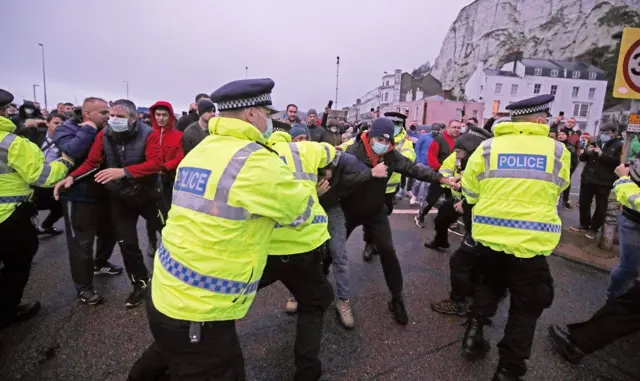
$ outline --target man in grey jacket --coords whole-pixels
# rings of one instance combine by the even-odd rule
[[[197,122],[193,123],[186,128],[183,134],[183,148],[185,156],[196,146],[207,136],[209,135],[208,124],[209,120],[215,115],[215,104],[206,98],[199,101],[197,106],[199,118]]]

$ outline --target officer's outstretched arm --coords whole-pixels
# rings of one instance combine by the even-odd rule
[[[37,145],[24,138],[17,137],[9,148],[8,157],[8,163],[24,180],[28,184],[40,187],[52,187],[66,176],[69,169],[73,166],[73,162],[62,158],[52,162],[49,164],[45,163],[45,156]]]
[[[442,164],[442,165],[439,170],[440,173],[445,177],[449,177],[453,176],[455,169],[456,154],[454,152],[447,157]]]
[[[614,189],[616,196],[618,202],[623,205],[631,209],[636,211],[640,211],[640,188],[631,180],[629,176],[624,176],[617,180],[614,184]]]
[[[468,204],[476,204],[479,199],[480,184],[477,178],[480,173],[485,172],[484,163],[481,146],[469,157],[461,180],[462,192]]]
[[[443,176],[439,173],[427,167],[417,165],[395,150],[393,150],[386,155],[385,154],[385,159],[391,155],[390,165],[393,171],[409,177],[412,177],[418,180],[427,182],[438,183]]]

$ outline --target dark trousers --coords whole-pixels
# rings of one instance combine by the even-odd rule
[[[437,202],[442,195],[445,195],[446,199],[452,198],[451,190],[442,186],[438,184],[430,184],[429,191],[426,198],[425,206],[419,212],[421,216],[427,215],[430,210]]]
[[[449,198],[442,203],[434,220],[435,230],[434,243],[441,247],[445,247],[449,245],[448,238],[448,227],[459,218],[460,214],[455,210],[454,205],[460,200],[456,200],[453,198]]]
[[[0,224],[0,239],[3,243],[0,247],[0,262],[3,266],[0,270],[0,316],[10,316],[15,312],[15,308],[21,301],[24,289],[28,281],[31,267],[32,260],[38,250],[39,244],[36,230],[29,214],[17,208],[7,219]]]
[[[407,190],[410,191],[411,191],[416,180],[412,177],[411,176],[408,180],[407,186]],[[418,195],[413,195],[416,196]]]
[[[173,182],[169,183],[163,183],[163,200],[159,203],[159,207],[162,211],[165,221],[172,202]],[[157,234],[161,232],[161,228],[165,225],[164,221],[160,230],[157,230],[157,224],[152,221],[146,220],[146,228],[149,245],[155,248],[157,245]]]
[[[632,287],[626,293],[615,299],[608,301],[592,318],[585,322],[568,325],[571,338],[574,342],[586,355],[597,351],[612,343],[618,339],[640,331],[640,281],[636,281]]]
[[[88,203],[68,201],[63,201],[63,212],[72,278],[78,291],[86,289],[92,289],[94,265],[98,267],[105,265],[112,255],[116,242],[116,238],[110,217],[110,210],[108,200],[103,199],[96,203]],[[93,252],[94,240],[97,234],[97,240],[95,260]]]
[[[139,245],[138,235],[136,226],[139,217],[142,217],[150,223],[155,231],[161,231],[166,217],[166,210],[162,210],[161,204],[151,199],[146,203],[141,205],[137,205],[112,197],[110,200],[112,222],[121,251],[125,268],[129,277],[133,283],[141,280],[146,282],[149,278],[149,273],[144,263],[144,259],[141,251]]]
[[[388,216],[392,214],[394,207],[394,203],[395,197],[398,192],[398,189],[396,192],[390,193],[385,194],[385,201],[386,213]],[[370,230],[365,226],[363,226],[363,241],[369,245],[373,244]]]
[[[406,184],[407,178],[403,175],[401,175],[401,178],[400,189],[404,189]]]
[[[453,254],[450,259],[450,277],[451,287],[450,298],[455,301],[463,301],[468,298],[473,297],[480,285],[482,276],[482,267],[481,256],[477,248],[477,244],[472,238],[470,233],[468,233],[457,250]]]
[[[63,211],[62,202],[59,200],[55,200],[53,196],[53,188],[36,188],[34,191],[34,197],[35,195],[38,210],[49,210],[49,214],[47,216],[42,222],[40,226],[44,229],[50,229],[59,219],[63,217]]]
[[[526,259],[518,258],[513,255],[502,252],[498,252],[482,245],[478,244],[479,253],[482,264],[482,281],[471,307],[471,317],[478,319],[483,324],[489,323],[487,320],[495,315],[499,303],[507,290],[510,292],[510,306],[508,318],[503,338],[498,345],[500,358],[500,367],[504,368],[515,376],[521,376],[525,374],[527,369],[525,361],[530,355],[537,321],[542,312],[551,305],[554,297],[553,281],[545,255]]]
[[[152,301],[147,301],[147,315],[154,341],[132,367],[127,380],[134,381],[245,381],[244,359],[237,334],[234,320],[225,321],[200,323],[201,334],[199,343],[190,342],[189,330],[191,322],[173,319],[159,312],[153,305]]]
[[[387,285],[391,293],[395,295],[401,293],[403,288],[403,280],[400,265],[393,244],[392,235],[387,213],[385,207],[377,214],[370,217],[359,217],[346,214],[347,239],[357,226],[363,226],[363,230],[368,233],[379,254],[383,271]]]
[[[574,168],[570,170],[570,182],[569,186],[562,194],[562,199],[564,203],[570,202],[569,201],[571,190],[571,178],[575,170],[575,168]]]
[[[324,246],[309,253],[282,256],[276,255],[269,255],[259,288],[263,288],[277,281],[281,281],[293,295],[298,303],[297,316],[296,337],[294,347],[294,364],[296,369],[294,380],[299,381],[315,381],[319,379],[322,373],[319,357],[322,337],[324,315],[334,298],[333,290],[324,273],[322,262],[324,254]]]
[[[603,226],[606,213],[609,194],[612,188],[608,186],[604,186],[592,184],[581,183],[581,186],[579,196],[579,215],[581,227],[588,230],[597,231]],[[592,217],[591,212],[591,205],[594,198],[595,198],[595,210]]]

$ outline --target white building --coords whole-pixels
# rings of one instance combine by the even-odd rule
[[[402,71],[398,69],[391,74],[385,73],[382,77],[381,85],[374,88],[359,98],[354,105],[350,107],[347,118],[351,122],[370,119],[370,115],[371,109],[376,110],[379,108],[381,114],[388,111],[396,110],[400,102],[400,92],[402,76]]]
[[[556,97],[550,112],[555,116],[564,111],[565,118],[574,117],[580,130],[595,134],[602,118],[603,107],[607,84],[604,71],[582,62],[576,61],[537,59],[524,59],[508,63],[498,70],[484,68],[481,62],[465,85],[465,95],[467,99],[485,102],[484,120],[495,114],[507,112],[505,108],[508,104],[540,94],[551,94]]]
[[[602,123],[611,122],[616,122],[625,124],[628,123],[628,118],[631,113],[630,111],[631,101],[626,101],[616,105],[604,110],[602,116]]]

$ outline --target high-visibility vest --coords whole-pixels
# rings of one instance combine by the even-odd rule
[[[407,138],[406,131],[403,129],[394,139],[396,143],[395,149],[408,159],[414,162],[416,158],[413,142]],[[397,173],[392,173],[387,183],[386,194],[395,193],[401,184],[401,174]]]
[[[13,212],[17,204],[30,200],[33,190],[30,186],[45,187],[51,187],[64,178],[69,169],[73,167],[73,162],[61,158],[46,164],[44,154],[38,146],[27,139],[14,134],[16,127],[9,119],[0,116],[0,223],[6,220]]]
[[[622,205],[636,212],[640,212],[640,188],[636,183],[631,180],[629,176],[623,176],[613,184],[616,197],[617,201]]]
[[[462,192],[469,203],[474,204],[472,236],[475,240],[494,250],[508,253],[523,258],[551,254],[559,242],[561,234],[561,221],[556,208],[558,198],[561,192],[569,186],[570,178],[570,154],[563,144],[547,137],[549,126],[535,123],[519,123],[507,122],[495,125],[495,137],[484,141],[469,158],[462,179]]]
[[[306,253],[317,248],[330,238],[327,228],[328,218],[318,199],[316,186],[318,179],[317,174],[319,169],[328,166],[336,156],[335,148],[328,144],[308,141],[293,143],[277,143],[272,148],[279,153],[281,158],[293,173],[295,178],[304,185],[307,192],[315,203],[312,211],[310,224],[306,225],[302,228],[287,226],[277,225],[270,242],[268,251],[269,255],[286,255]]]
[[[245,316],[254,298],[266,264],[268,246],[276,224],[298,226],[308,224],[315,202],[303,184],[295,179],[293,174],[276,154],[257,143],[265,140],[257,128],[240,120],[220,117],[209,120],[210,135],[194,148],[179,165],[173,191],[172,205],[162,236],[162,243],[154,260],[154,271],[152,285],[152,301],[157,310],[174,319],[201,322],[239,319]]]
[[[456,177],[460,175],[457,170],[456,165],[456,156],[455,152],[447,157],[442,164],[439,170],[440,173],[446,178],[452,177]],[[452,195],[455,199],[459,200],[463,198],[461,192],[451,188]],[[441,186],[446,188],[450,188],[448,185],[441,184]]]

